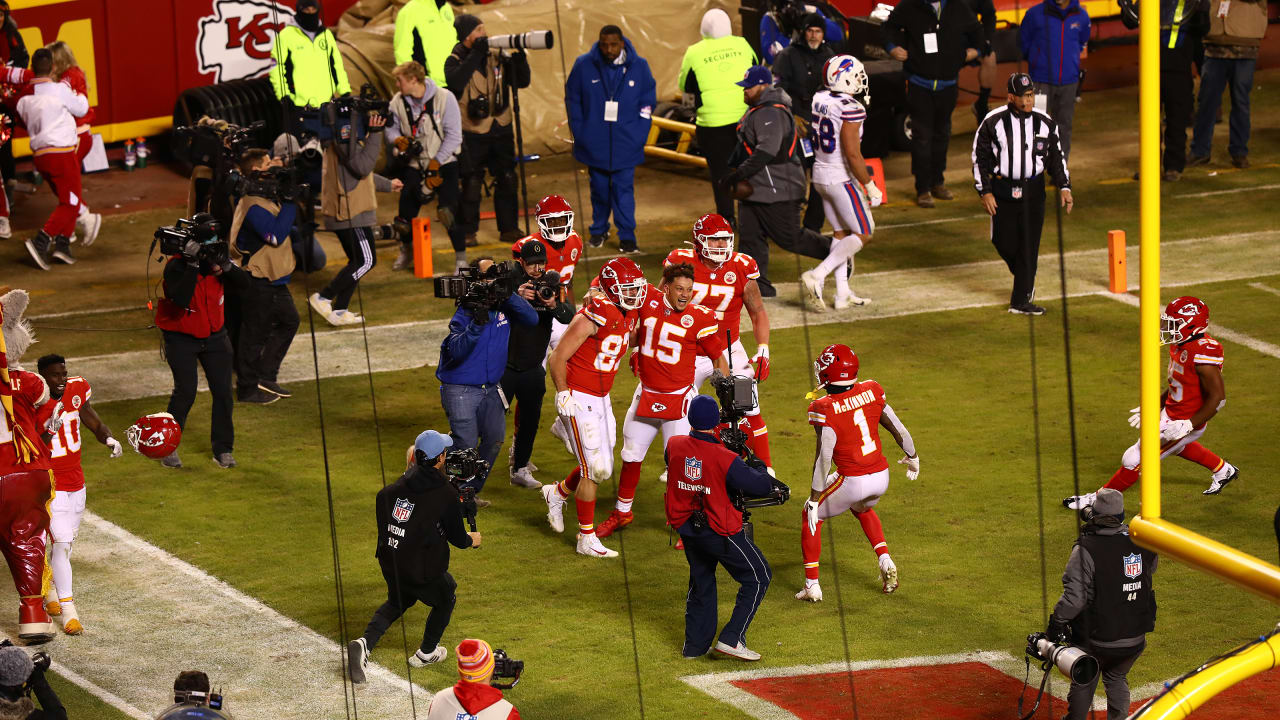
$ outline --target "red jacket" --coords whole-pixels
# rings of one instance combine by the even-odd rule
[[[190,302],[184,307],[166,297],[162,297],[158,303],[155,318],[156,325],[163,330],[179,332],[198,338],[206,338],[224,327],[224,289],[221,279],[211,274],[201,274],[197,278]],[[165,283],[167,292],[169,280],[167,277]],[[182,262],[179,258],[176,262]]]
[[[732,536],[743,530],[742,513],[731,505],[726,489],[726,480],[731,466],[738,457],[735,453],[717,442],[711,442],[688,435],[672,436],[666,447],[668,478],[665,502],[668,525],[678,530],[684,526],[696,509],[701,508],[705,511],[712,531],[723,536]]]
[[[74,66],[67,69],[63,74],[59,81],[66,83],[71,87],[73,91],[88,98],[88,91],[87,80],[84,71],[78,66]],[[83,127],[89,125],[93,122],[95,115],[95,111],[92,106],[84,116],[76,118],[77,127]]]
[[[493,704],[503,699],[503,692],[486,684],[460,681],[453,688],[455,699],[470,713],[474,715]],[[519,712],[513,707],[508,716],[508,720],[520,720]]]

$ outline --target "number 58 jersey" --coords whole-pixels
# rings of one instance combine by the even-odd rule
[[[635,329],[637,322],[636,313],[625,313],[609,300],[592,293],[578,311],[579,315],[586,316],[597,328],[594,334],[587,337],[567,363],[567,383],[571,389],[601,397],[609,394],[619,366],[627,351],[630,333]]]
[[[809,423],[814,426],[831,428],[836,436],[832,459],[837,471],[845,477],[864,475],[887,469],[888,465],[882,453],[878,427],[886,402],[882,387],[874,379],[854,383],[845,392],[820,398],[812,402],[809,408]]]
[[[822,90],[814,94],[811,107],[811,123],[815,156],[812,181],[817,184],[836,184],[849,182],[851,178],[841,149],[841,130],[845,122],[863,122],[866,118],[866,111],[862,104],[850,95]],[[859,131],[860,139],[865,125]]]

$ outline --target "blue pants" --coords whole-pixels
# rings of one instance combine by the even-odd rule
[[[590,235],[605,235],[609,229],[609,220],[611,211],[618,233],[619,242],[622,247],[636,247],[635,229],[634,166],[613,171],[591,167],[589,171],[592,212],[592,222],[589,228]]]
[[[711,648],[717,625],[717,599],[716,576],[717,564],[722,565],[740,585],[731,617],[719,634],[719,641],[732,647],[745,642],[745,634],[768,588],[772,575],[771,570],[761,551],[741,532],[727,538],[705,530],[705,534],[691,535],[681,534],[690,571],[685,617],[686,621],[684,656],[693,657],[706,654]]]
[[[1256,59],[1233,59],[1206,57],[1202,67],[1201,80],[1191,146],[1191,155],[1206,157],[1210,155],[1215,121],[1224,88],[1230,88],[1231,103],[1228,152],[1233,158],[1248,156],[1248,142],[1251,130],[1250,111],[1250,95],[1256,63]]]
[[[454,442],[453,447],[458,449],[477,448],[483,459],[492,467],[504,438],[505,424],[504,410],[497,385],[481,386],[473,385],[441,384],[442,404],[450,424],[450,435]],[[468,483],[478,494],[482,490],[488,475],[487,470],[479,474]]]

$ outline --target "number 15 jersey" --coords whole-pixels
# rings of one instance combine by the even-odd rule
[[[809,424],[820,427],[829,427],[837,434],[832,459],[836,469],[842,476],[850,477],[869,474],[887,469],[888,465],[882,453],[878,427],[886,402],[882,387],[874,379],[855,383],[845,392],[820,398],[812,402],[809,408]]]
[[[865,122],[866,112],[862,104],[849,95],[822,90],[814,95],[811,108],[811,119],[815,158],[811,181],[817,184],[836,184],[849,182],[851,178],[841,149],[841,130],[845,122]],[[859,128],[860,140],[865,125]]]

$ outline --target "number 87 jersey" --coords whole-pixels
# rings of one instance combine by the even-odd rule
[[[570,389],[601,397],[609,394],[618,369],[627,352],[630,333],[636,328],[637,314],[633,312],[625,313],[610,300],[597,294],[591,294],[578,311],[596,326],[595,332],[586,338],[583,343],[567,362],[567,383]]]

